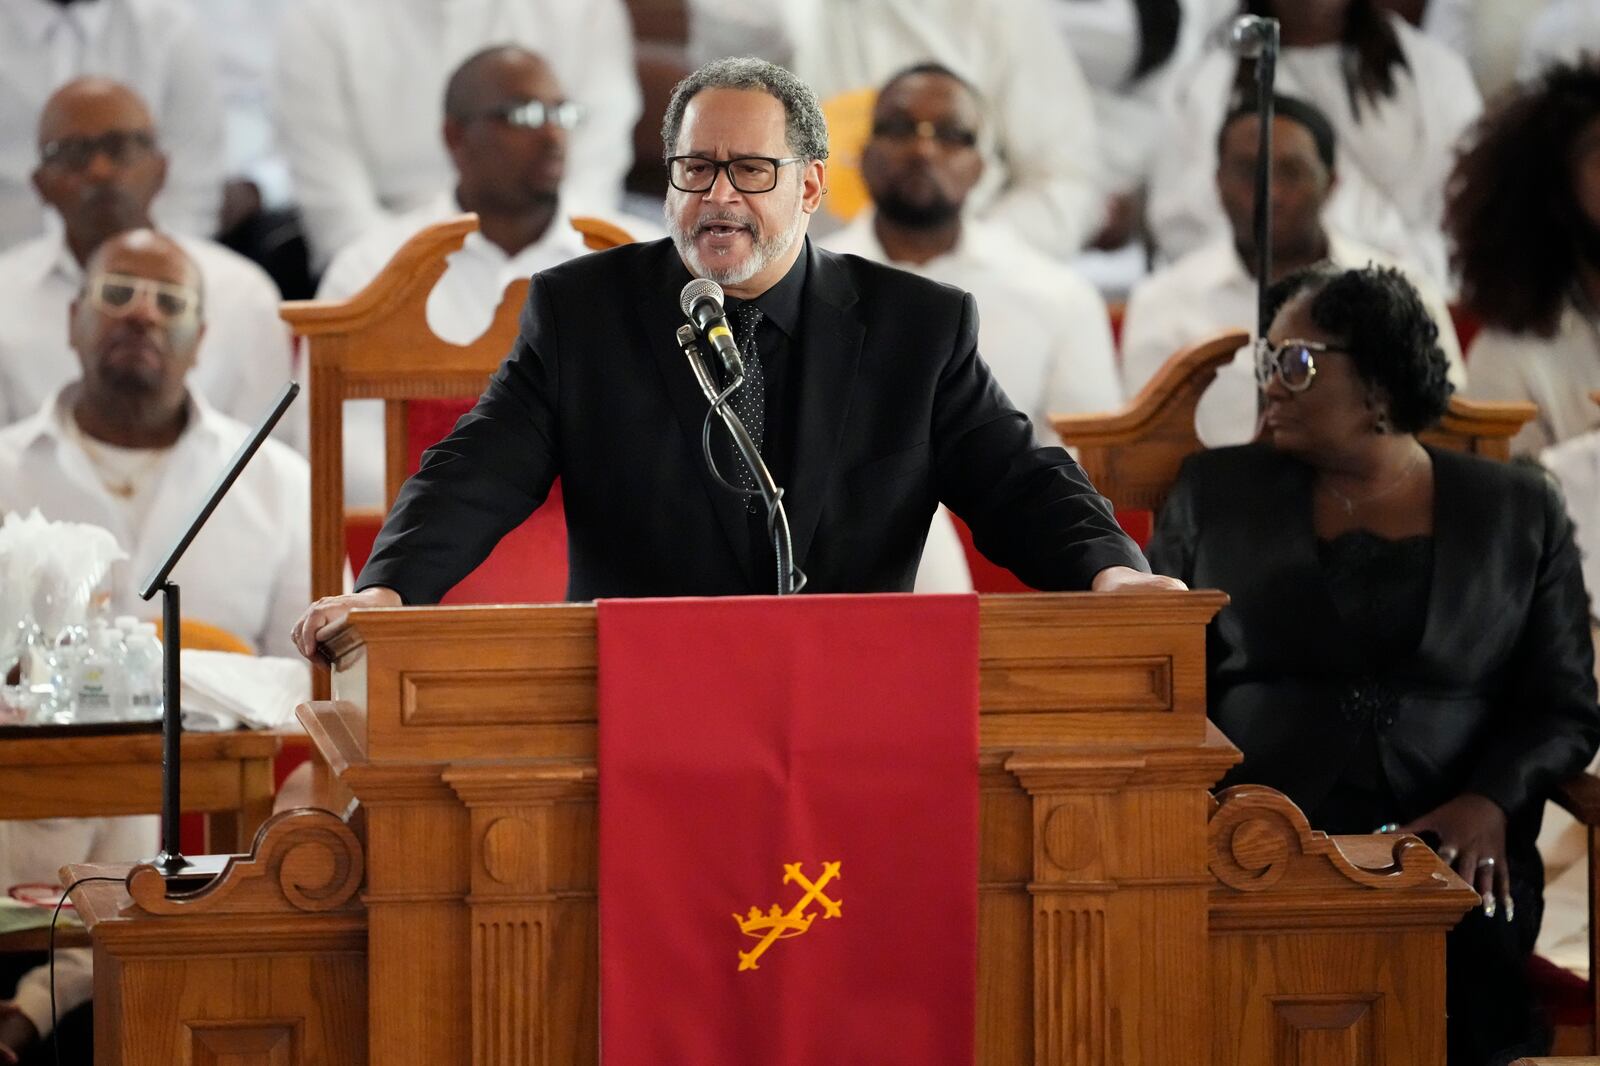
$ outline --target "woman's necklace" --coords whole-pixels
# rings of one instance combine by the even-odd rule
[[[1340,491],[1327,481],[1321,483],[1343,507],[1346,517],[1353,516],[1356,506],[1367,504],[1395,493],[1409,481],[1426,453],[1419,446],[1413,453],[1405,468],[1387,485],[1368,493],[1352,496]]]

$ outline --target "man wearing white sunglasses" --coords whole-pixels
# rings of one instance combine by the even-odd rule
[[[186,381],[207,329],[199,270],[174,240],[142,228],[109,239],[87,261],[82,286],[71,307],[69,338],[82,374],[56,392],[33,416],[0,431],[0,506],[25,512],[37,506],[48,518],[92,523],[111,531],[131,557],[112,571],[113,612],[153,618],[152,607],[136,596],[136,582],[159,562],[190,518],[204,491],[250,431],[246,425],[215,411]],[[309,471],[304,458],[277,441],[267,441],[193,545],[174,577],[185,587],[184,614],[223,628],[264,653],[292,653],[286,634],[307,597],[309,577]]]

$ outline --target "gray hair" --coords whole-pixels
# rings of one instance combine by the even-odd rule
[[[828,136],[825,119],[813,90],[789,70],[764,60],[750,57],[720,59],[707,63],[685,77],[675,86],[665,112],[662,133],[665,156],[674,153],[688,103],[701,90],[718,88],[762,91],[777,99],[784,107],[786,140],[789,152],[807,161],[823,160],[828,157]]]

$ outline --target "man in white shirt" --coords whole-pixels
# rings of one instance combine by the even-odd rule
[[[1283,45],[1277,68],[1278,91],[1314,103],[1338,131],[1340,182],[1326,216],[1339,231],[1423,271],[1438,287],[1448,284],[1449,273],[1441,229],[1444,189],[1458,139],[1483,108],[1467,63],[1457,53],[1369,0],[1311,3],[1300,0],[1251,0],[1250,11],[1279,18]],[[1216,129],[1234,101],[1238,59],[1224,48],[1214,46],[1178,78],[1166,106],[1166,135],[1153,167],[1147,217],[1163,262],[1170,262],[1226,233],[1226,220],[1218,209],[1212,185]]]
[[[427,301],[428,322],[438,336],[455,344],[468,344],[487,329],[508,285],[587,251],[561,207],[560,187],[565,176],[575,103],[568,100],[553,70],[541,57],[517,46],[497,46],[473,55],[454,72],[445,92],[443,140],[455,171],[454,191],[439,193],[424,207],[383,223],[342,250],[329,267],[317,292],[320,299],[346,299],[370,282],[405,241],[427,225],[471,210],[479,215],[479,230],[469,235]],[[382,401],[348,402],[345,423],[346,500],[348,506],[381,506],[384,471]]]
[[[1006,227],[1052,257],[1069,257],[1098,232],[1104,213],[1093,108],[1087,82],[1039,0],[710,0],[690,0],[690,49],[695,61],[762,48],[763,57],[788,64],[825,103],[874,89],[896,72],[916,63],[935,61],[960,74],[982,94],[990,117],[979,142],[986,169],[972,196],[972,213]],[[831,163],[836,181],[847,154],[835,139]],[[850,124],[845,113],[828,114],[835,138]]]
[[[8,0],[0,5],[0,250],[45,231],[47,214],[30,184],[35,121],[50,94],[74,78],[96,74],[131,85],[150,105],[160,125],[171,164],[171,180],[154,207],[155,218],[165,229],[197,236],[211,236],[217,229],[223,181],[223,125],[213,60],[191,10],[180,0]]]
[[[1048,419],[1051,412],[1110,411],[1122,402],[1106,306],[1092,286],[997,225],[962,216],[984,164],[977,147],[983,108],[973,89],[951,71],[936,64],[920,64],[896,75],[880,90],[873,114],[873,132],[862,154],[862,172],[875,208],[859,215],[848,228],[823,241],[831,249],[890,264],[972,292],[981,315],[979,350],[1014,404],[1032,418],[1041,440],[1058,441]],[[937,520],[919,570],[918,589],[971,587],[964,557]],[[950,585],[936,575],[952,574]]]
[[[1144,280],[1132,290],[1122,327],[1123,382],[1130,395],[1139,390],[1178,350],[1232,329],[1255,330],[1257,317],[1256,248],[1254,237],[1254,188],[1260,121],[1252,99],[1225,117],[1217,139],[1216,192],[1231,233],[1199,248]],[[1324,261],[1348,267],[1396,265],[1390,257],[1343,237],[1323,221],[1337,178],[1335,129],[1318,108],[1302,100],[1277,96],[1273,131],[1272,246],[1273,281]],[[1201,441],[1211,447],[1247,442],[1255,436],[1257,405],[1253,355],[1248,347],[1220,371],[1198,406],[1195,425]],[[1414,271],[1408,273],[1439,329],[1439,344],[1451,364],[1451,378],[1458,386],[1465,381],[1461,353],[1447,306],[1429,280]]]
[[[0,892],[19,888],[35,899],[48,899],[62,865],[73,863],[115,863],[149,859],[158,849],[157,819],[151,816],[0,821]],[[0,963],[0,995],[10,996],[0,1001],[0,1061],[42,1064],[54,1062],[54,1051],[45,1038],[52,1035],[51,971],[48,961],[30,966],[32,960],[11,956]],[[88,947],[58,950],[55,956],[55,1008],[61,1024],[54,1032],[60,1043],[60,1061],[83,1064],[90,1062],[92,1020],[86,1008],[93,991],[92,951]]]
[[[0,507],[25,512],[36,506],[49,519],[92,523],[110,531],[131,557],[113,568],[112,613],[152,618],[158,607],[137,598],[137,583],[161,561],[189,522],[203,495],[249,433],[249,427],[214,411],[184,383],[204,332],[199,270],[174,240],[141,228],[108,239],[87,261],[81,292],[71,305],[69,337],[81,363],[81,376],[51,396],[34,416],[0,431]],[[265,654],[292,652],[287,635],[309,593],[309,469],[302,456],[269,439],[246,468],[173,573],[183,590],[183,613],[232,633]]]
[[[629,20],[623,0],[363,0],[297,0],[285,8],[279,37],[276,106],[279,143],[288,158],[315,262],[325,264],[343,246],[391,216],[423,206],[449,183],[449,160],[438,141],[443,89],[448,76],[467,56],[496,43],[516,43],[545,55],[574,99],[584,103],[583,124],[573,133],[566,191],[571,201],[587,210],[613,210],[633,159],[633,129],[641,110]]]
[[[77,374],[77,364],[66,342],[68,308],[82,284],[83,264],[98,245],[112,235],[151,226],[150,208],[165,179],[167,166],[150,113],[138,96],[124,85],[97,77],[70,82],[51,97],[37,121],[39,156],[32,178],[41,196],[60,215],[51,231],[0,254],[0,426],[27,416]],[[220,410],[249,423],[259,419],[290,374],[292,354],[290,333],[278,315],[278,295],[270,279],[257,266],[207,239],[176,238],[200,269],[212,310],[210,327],[192,380],[195,390]],[[303,421],[287,419],[279,435],[299,441]]]

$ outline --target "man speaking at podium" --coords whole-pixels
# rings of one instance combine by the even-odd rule
[[[354,608],[435,602],[543,501],[555,478],[562,477],[569,542],[569,598],[760,594],[774,591],[774,557],[764,511],[716,482],[701,450],[707,402],[674,337],[685,320],[678,294],[693,277],[718,282],[746,367],[745,384],[731,399],[784,494],[796,562],[811,592],[909,592],[934,508],[941,501],[970,525],[979,550],[1035,587],[1055,590],[1183,587],[1151,573],[1137,546],[1116,526],[1110,506],[1063,449],[1038,445],[1028,418],[1010,403],[977,353],[977,312],[972,296],[900,271],[813,247],[805,231],[824,194],[828,132],[814,93],[786,69],[752,58],[710,62],[679,83],[662,127],[671,185],[664,205],[672,238],[584,256],[534,275],[517,342],[476,406],[424,459],[395,502],[353,594],[319,599],[295,625],[295,642],[310,657],[319,634]],[[718,428],[708,449],[729,481],[742,469],[728,434]]]

